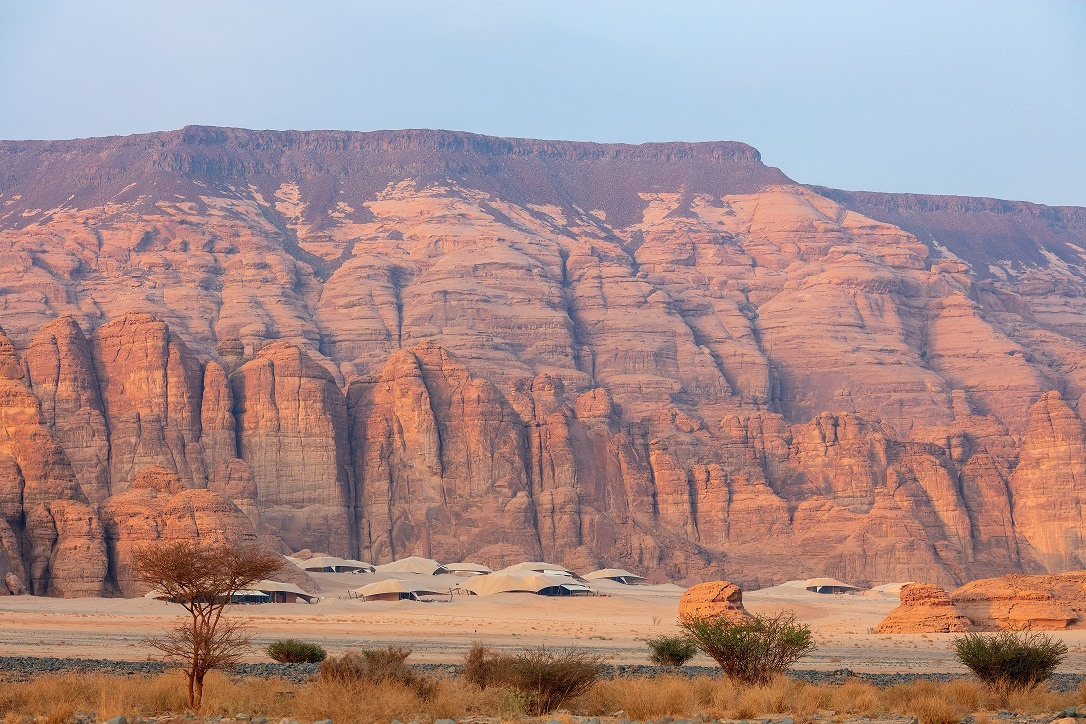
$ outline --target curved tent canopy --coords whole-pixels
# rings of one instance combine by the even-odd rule
[[[623,569],[607,568],[595,571],[584,575],[583,578],[587,580],[594,580],[607,579],[616,581],[625,584],[630,584],[640,580],[645,580],[644,577],[630,572]]]
[[[821,577],[808,579],[803,583],[806,590],[818,593],[840,593],[861,590],[857,587],[828,577]]]
[[[333,556],[317,556],[306,560],[290,559],[303,570],[310,572],[341,572],[362,571],[371,572],[375,569],[371,564],[361,561]]]
[[[443,565],[447,572],[455,574],[466,574],[479,575],[492,573],[492,569],[484,565],[475,563],[465,562],[459,563],[451,563]]]
[[[293,603],[300,599],[310,603],[318,597],[293,584],[267,580],[263,580],[250,585],[247,589],[238,590],[231,597],[231,603]],[[170,600],[166,593],[156,590],[152,590],[145,594],[145,597],[160,600]]]
[[[512,573],[519,572],[531,572],[542,573],[548,575],[558,575],[576,577],[576,574],[561,565],[543,562],[524,562],[512,565],[498,571],[502,573],[508,572]]]
[[[401,579],[386,579],[350,591],[349,596],[358,597],[368,600],[372,599],[397,600],[404,598],[415,598],[419,595],[439,595],[446,592],[438,591],[418,583]]]
[[[429,559],[416,556],[411,556],[386,564],[376,566],[375,570],[384,573],[409,573],[425,575],[446,573],[446,568],[433,559]]]
[[[567,575],[554,575],[525,571],[501,571],[485,576],[478,576],[463,584],[464,588],[477,595],[484,596],[508,592],[523,592],[547,595],[567,595],[592,594],[591,589],[573,580]]]

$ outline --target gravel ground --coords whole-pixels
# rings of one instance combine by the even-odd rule
[[[98,673],[124,675],[159,674],[170,666],[162,662],[40,657],[0,657],[0,680],[26,680],[42,674],[67,672]],[[792,679],[812,683],[841,683],[850,679],[868,682],[880,687],[886,687],[918,680],[945,682],[959,677],[944,673],[855,673],[845,668],[833,672],[796,669],[787,673]],[[279,677],[296,682],[304,682],[316,674],[320,665],[306,664],[259,663],[238,665],[230,671],[237,676],[266,678]],[[644,665],[615,665],[605,675],[624,677],[653,677],[664,674],[680,674],[686,676],[719,676],[720,670],[715,667],[686,666],[679,669]],[[1056,674],[1050,682],[1052,688],[1062,692],[1078,689],[1084,678],[1082,674]],[[460,673],[461,666],[450,664],[417,664],[412,668],[432,676],[454,676]]]

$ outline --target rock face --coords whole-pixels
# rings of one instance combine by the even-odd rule
[[[980,199],[853,193],[797,185],[741,143],[602,145],[491,138],[449,132],[283,133],[192,127],[175,132],[64,142],[0,142],[0,425],[0,575],[6,589],[69,595],[133,590],[122,550],[161,530],[232,525],[286,551],[305,548],[381,562],[409,554],[503,565],[529,557],[580,568],[614,564],[689,582],[726,577],[748,587],[823,574],[862,584],[922,579],[948,588],[979,577],[1062,572],[1086,566],[1084,522],[1086,351],[1086,210]],[[181,491],[134,485],[154,465],[175,477]],[[188,518],[167,526],[164,509]]]
[[[753,619],[745,609],[742,602],[742,591],[737,585],[724,581],[715,581],[697,585],[687,589],[680,598],[678,615],[681,620],[696,619],[723,619],[736,623]]]
[[[1011,575],[1000,578],[974,581],[960,588],[950,596],[956,608],[971,619],[983,630],[1009,629],[1014,630],[1057,630],[1072,627],[1080,627],[1086,620],[1086,570],[1063,574],[1035,576]]]
[[[875,633],[895,634],[902,633],[952,633],[969,631],[972,623],[969,619],[959,614],[948,594],[938,586],[921,583],[911,583],[903,586],[900,593],[901,606],[891,611],[887,616],[875,629]]]

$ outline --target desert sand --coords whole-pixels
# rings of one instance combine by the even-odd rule
[[[229,615],[243,618],[251,625],[257,645],[290,636],[317,642],[334,652],[354,647],[399,644],[413,648],[415,662],[455,663],[472,641],[481,640],[502,649],[534,645],[584,647],[617,664],[647,664],[645,638],[678,632],[676,613],[682,589],[672,585],[627,586],[605,581],[592,583],[601,596],[552,598],[530,594],[502,594],[486,597],[455,594],[430,602],[366,602],[346,597],[349,590],[386,577],[413,578],[404,574],[313,574],[323,589],[319,603],[243,605],[231,607]],[[744,605],[754,614],[791,610],[815,632],[820,648],[798,668],[879,672],[961,672],[949,650],[953,634],[877,635],[870,632],[898,603],[896,594],[823,595],[784,585],[744,593]],[[12,596],[0,597],[0,653],[9,656],[50,656],[139,660],[157,657],[155,652],[140,640],[174,623],[183,612],[179,605],[143,598],[127,599],[88,598],[68,599]],[[1086,630],[1055,633],[1070,646],[1066,670],[1086,670]],[[413,577],[442,589],[464,582],[464,578],[445,575]],[[267,660],[257,647],[248,660]],[[691,664],[712,665],[711,661],[699,655]]]

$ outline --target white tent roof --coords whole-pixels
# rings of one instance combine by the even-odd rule
[[[804,587],[808,588],[823,587],[827,587],[846,588],[855,590],[859,590],[859,588],[850,584],[844,583],[835,579],[825,577],[807,579],[804,583]]]
[[[556,574],[573,576],[573,572],[561,565],[543,562],[523,562],[506,567],[498,572],[521,572],[526,571],[531,572],[546,573],[552,575]]]
[[[573,580],[567,575],[552,575],[527,571],[500,571],[486,576],[477,576],[463,584],[464,588],[478,595],[483,596],[506,592],[522,592],[537,593],[543,589],[560,586],[572,591],[592,591],[587,587],[582,585]]]
[[[414,582],[401,579],[386,579],[349,591],[352,595],[364,597],[393,593],[438,594],[445,593]]]
[[[487,574],[492,572],[492,569],[484,565],[475,563],[465,562],[453,563],[444,564],[443,566],[449,573],[464,573]]]
[[[266,580],[262,580],[249,588],[267,593],[276,592],[283,592],[292,593],[307,599],[316,598],[315,594],[309,593],[296,585],[289,583]]]
[[[630,572],[623,569],[607,568],[595,571],[584,575],[583,578],[587,580],[610,579],[626,578],[644,580],[644,577]]]
[[[310,571],[314,571],[326,568],[346,568],[358,570],[373,570],[373,565],[362,561],[351,559],[346,559],[334,556],[318,556],[305,560],[292,559],[296,565],[305,570]]]
[[[411,556],[386,564],[376,566],[376,571],[384,573],[410,573],[427,575],[441,573],[445,573],[445,568],[435,560],[415,556]]]

